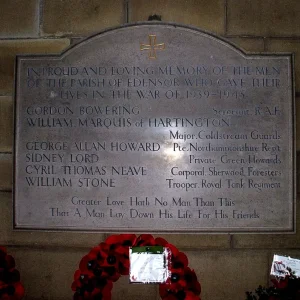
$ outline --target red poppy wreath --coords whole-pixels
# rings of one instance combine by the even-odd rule
[[[74,281],[72,285],[72,289],[75,293],[73,299],[78,300],[84,300],[88,299],[92,300],[110,300],[113,286],[113,282],[115,282],[123,275],[129,275],[130,262],[129,261],[129,247],[156,246],[162,246],[168,248],[171,254],[170,270],[171,275],[167,281],[159,285],[159,292],[162,300],[200,300],[201,286],[194,271],[188,267],[188,259],[186,255],[178,250],[174,245],[170,244],[162,238],[154,238],[152,235],[144,234],[137,237],[133,234],[122,234],[120,235],[113,235],[107,238],[106,241],[91,249],[89,253],[82,258],[78,269],[74,275]]]
[[[15,268],[15,262],[14,258],[10,255],[8,255],[6,249],[0,246],[0,300],[19,300],[23,298],[24,294],[24,289],[20,281],[20,276],[19,272]]]

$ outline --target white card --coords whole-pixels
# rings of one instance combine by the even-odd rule
[[[274,255],[271,270],[271,275],[273,275],[279,277],[285,277],[285,276],[290,274],[290,272],[286,269],[289,268],[295,273],[295,276],[300,277],[300,260],[289,257],[277,255]]]
[[[154,253],[150,251],[148,252],[137,252],[130,250],[130,274],[129,278],[131,283],[161,283],[165,282],[168,278],[169,274],[168,264],[166,262],[167,255],[167,251],[164,247],[162,251],[156,251],[159,253]],[[145,247],[149,249],[153,247]],[[143,248],[142,246],[138,248]]]

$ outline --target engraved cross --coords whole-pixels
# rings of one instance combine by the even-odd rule
[[[141,51],[146,50],[150,50],[149,53],[149,58],[152,59],[156,59],[156,50],[164,50],[165,48],[165,43],[156,44],[156,35],[149,35],[149,44],[140,44],[140,49]]]

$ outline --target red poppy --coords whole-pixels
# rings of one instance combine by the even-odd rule
[[[178,269],[176,272],[172,272],[170,278],[167,279],[166,283],[162,283],[160,286],[160,293],[162,292],[161,296],[163,297],[166,291],[168,290],[176,293],[177,292],[182,290],[186,288],[187,284],[187,283],[184,276],[184,270],[182,269]]]
[[[168,292],[170,293],[167,293],[165,297],[162,297],[163,300],[178,300],[178,297],[176,293]]]
[[[102,277],[90,276],[90,274],[83,274],[80,270],[76,270],[74,277],[74,281],[72,285],[72,289],[75,293],[73,299],[110,299],[111,295],[111,291],[113,286],[112,282]]]
[[[166,247],[167,244],[169,244],[166,240],[160,237],[156,238],[155,239],[155,244],[161,246]]]
[[[172,255],[171,259],[172,263],[171,267],[174,269],[185,269],[188,265],[188,259],[186,255],[182,252],[179,251],[176,247],[171,244],[166,244],[165,248],[166,247],[170,249]]]
[[[23,298],[24,294],[24,289],[22,285],[19,281],[20,281],[20,276],[19,271],[15,269],[15,261],[12,256],[7,254],[6,248],[0,246],[0,299],[11,300],[19,300]]]
[[[85,273],[88,274],[93,275],[93,270],[97,265],[96,261],[96,257],[93,257],[90,253],[86,255],[81,259],[79,266],[80,271]]]
[[[4,268],[8,269],[16,267],[15,266],[15,262],[13,257],[2,252],[1,254],[0,261],[0,268]]]
[[[18,282],[14,284],[15,293],[14,293],[13,298],[10,299],[12,300],[18,300],[23,298],[24,297],[24,293],[25,293],[23,285],[19,282]]]
[[[161,238],[156,238],[155,241],[156,244],[164,247],[169,249],[171,253],[171,257],[172,265],[171,267],[176,269],[188,267],[188,259],[186,255],[182,252],[181,252],[172,244],[168,243],[165,239]]]
[[[134,246],[138,247],[147,246],[155,246],[156,244],[155,240],[152,235],[148,234],[143,234],[139,236],[136,241],[134,245]]]
[[[5,257],[7,254],[6,248],[5,248],[1,246],[0,247],[0,262],[5,259]]]
[[[197,295],[200,295],[201,291],[201,286],[197,278],[197,276],[195,272],[189,268],[186,268],[185,271],[185,279],[187,283],[187,290],[191,291]]]
[[[100,267],[109,268],[111,269],[114,268],[122,275],[128,275],[129,273],[129,246],[125,246],[112,244],[111,245],[104,243],[101,244],[101,251],[98,252],[97,257],[97,261],[100,266]]]
[[[9,284],[15,283],[20,281],[20,274],[18,270],[14,269],[11,269],[7,271],[4,278],[5,278],[5,281]]]
[[[195,272],[188,267],[187,267],[183,269],[172,269],[171,272],[171,277],[168,279],[166,283],[160,285],[160,294],[162,297],[165,295],[165,291],[167,291],[178,292],[183,290],[186,291],[190,291],[198,295],[201,293],[201,288],[200,284],[197,279]]]
[[[112,266],[108,266],[102,265],[99,264],[97,259],[93,260],[88,256],[90,255],[87,255],[81,260],[80,265],[80,271],[81,271],[83,275],[87,275],[89,277],[93,277],[93,276],[106,278],[114,282],[118,280],[119,279],[121,275],[116,268],[116,267]]]
[[[120,235],[113,235],[107,238],[106,242],[105,243],[110,245],[110,249],[114,251],[115,253],[119,258],[119,266],[118,264],[119,271],[121,275],[128,275],[129,273],[130,264],[129,259],[129,248],[135,245],[136,241],[136,235],[132,234],[122,234]]]
[[[77,270],[74,275],[74,280],[71,287],[73,291],[75,291],[82,288],[85,284],[89,284],[88,283],[94,276],[94,274],[93,273],[89,271],[85,272],[80,270]]]
[[[81,271],[88,272],[92,272],[96,276],[103,276],[113,281],[118,280],[121,275],[127,275],[129,272],[129,266],[128,251],[127,247],[117,246],[116,248],[114,244],[110,245],[102,242],[99,246],[93,248],[81,261],[79,267]]]
[[[134,245],[136,240],[136,235],[132,234],[123,234],[119,235],[112,235],[107,238],[105,242],[107,244],[113,245],[112,244],[116,245],[120,245],[130,247]]]
[[[24,294],[24,288],[20,282],[17,282],[17,283],[9,285],[10,284],[3,285],[0,290],[0,299],[3,300],[19,300],[23,298]]]
[[[76,291],[76,292],[73,297],[74,300],[110,300],[111,298],[111,291],[113,286],[112,282],[108,281],[107,284],[102,287],[96,287],[91,284],[80,289]]]
[[[289,276],[286,276],[285,278],[277,280],[278,279],[272,279],[271,281],[273,284],[275,288],[280,289],[284,289],[288,286]]]
[[[165,282],[167,283],[162,284],[160,289],[161,293],[165,288],[165,290],[169,290],[175,292],[177,292],[183,289],[187,289],[188,286],[192,288],[194,284],[194,280],[192,280],[192,283],[187,282],[187,280],[194,279],[191,275],[190,273],[191,269],[187,268],[188,262],[188,260],[186,256],[183,252],[180,252],[177,248],[170,244],[166,244],[165,246],[169,248],[171,253],[170,276],[170,278]],[[195,288],[197,292],[199,288],[198,284]],[[186,278],[186,276],[190,277],[192,278]],[[162,293],[161,296],[163,296]]]
[[[185,292],[186,294],[185,300],[201,300],[201,298],[197,295],[190,291],[187,291]]]
[[[170,253],[170,257],[169,258],[171,262],[169,267],[170,269],[170,273],[177,273],[178,271],[178,269],[185,269],[188,265],[188,259],[186,255],[182,252],[181,252],[173,245],[167,242],[165,239],[161,238],[156,238],[155,240],[157,244],[169,249]]]
[[[15,262],[14,258],[10,255],[6,255],[5,260],[7,270],[8,269],[16,268],[15,267]]]

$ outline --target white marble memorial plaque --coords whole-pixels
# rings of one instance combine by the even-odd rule
[[[204,232],[294,232],[295,213],[293,58],[292,54],[247,54],[224,40],[196,29],[174,24],[156,23],[142,23],[108,30],[85,40],[57,56],[41,55],[18,56],[16,70],[14,209],[15,229],[156,232],[198,233]]]

